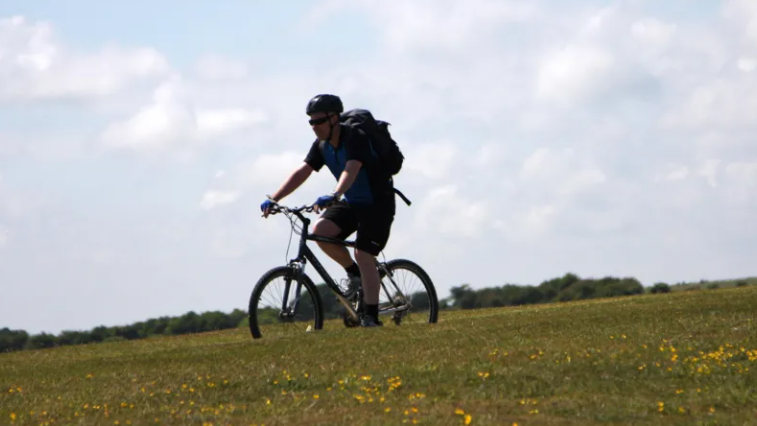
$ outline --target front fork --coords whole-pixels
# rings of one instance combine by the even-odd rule
[[[304,268],[304,263],[293,259],[288,266],[292,270],[292,274],[288,276],[285,281],[285,286],[281,309],[278,316],[282,320],[289,320],[294,319],[300,299],[302,285],[302,272]],[[293,279],[295,284],[294,300],[290,307],[289,302],[290,292]]]
[[[296,282],[296,298],[292,308],[287,308],[287,300],[289,297],[289,290],[291,287],[292,280],[288,279],[286,283],[284,299],[280,317],[290,318],[293,317],[299,302],[300,293],[302,288],[302,277],[304,273],[305,263],[302,259],[294,259],[289,263],[289,267],[293,270],[292,276]],[[337,292],[334,292],[338,302],[345,308],[348,315],[353,321],[360,321],[359,314],[352,306],[349,300]]]

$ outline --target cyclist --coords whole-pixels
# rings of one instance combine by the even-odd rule
[[[361,326],[371,327],[384,325],[378,320],[378,305],[380,281],[374,258],[386,247],[395,213],[395,202],[392,180],[375,172],[379,166],[375,152],[371,149],[368,137],[362,132],[340,123],[340,114],[344,111],[341,99],[336,95],[323,94],[313,97],[307,104],[306,113],[316,138],[302,164],[293,170],[277,190],[261,204],[264,217],[268,217],[270,207],[297,189],[314,171],[318,172],[325,164],[338,182],[332,193],[319,197],[315,203],[317,212],[326,209],[314,226],[312,234],[344,240],[357,231],[354,261],[346,247],[333,244],[317,242],[323,251],[344,268],[353,291],[362,285],[365,309],[361,316]]]

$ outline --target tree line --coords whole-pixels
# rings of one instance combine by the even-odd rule
[[[89,331],[62,331],[58,336],[48,333],[41,333],[30,336],[25,330],[11,330],[7,328],[0,329],[0,352],[48,348],[52,347],[139,339],[159,335],[176,335],[234,328],[238,326],[247,319],[247,312],[236,309],[228,314],[218,311],[212,311],[199,314],[192,311],[177,317],[164,316],[124,326],[98,326]]]
[[[243,327],[248,326],[248,315],[246,311],[236,309],[227,314],[217,310],[199,314],[192,311],[176,317],[164,316],[124,326],[98,326],[89,331],[64,331],[57,335],[42,333],[31,335],[23,330],[0,329],[0,352],[39,349],[61,346],[140,339],[161,335],[178,335]],[[536,286],[508,284],[498,287],[472,289],[468,283],[451,288],[449,297],[440,300],[440,310],[472,309],[562,302],[596,298],[619,297],[645,293],[645,287],[634,277],[581,278],[575,274],[569,273],[563,276],[545,281]],[[342,308],[324,283],[316,286],[321,296],[326,319],[341,318]],[[672,286],[665,283],[657,283],[646,290],[652,293],[666,293],[678,287],[683,287],[687,290],[695,290],[701,287],[683,283]],[[413,305],[417,306],[423,303],[422,295],[412,295]],[[700,281],[709,289],[717,288],[719,284]],[[748,285],[748,281],[742,280],[731,283],[736,286]],[[269,321],[276,321],[275,313],[271,312]]]
[[[493,287],[474,290],[467,284],[451,288],[449,298],[444,300],[445,308],[468,309],[511,306],[572,301],[586,299],[625,296],[644,293],[644,287],[637,279],[630,277],[626,278],[606,277],[599,279],[582,279],[575,274],[569,273],[563,276],[545,281],[536,286],[525,286],[514,284],[506,284],[500,287]]]

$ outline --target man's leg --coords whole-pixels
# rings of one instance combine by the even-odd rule
[[[330,207],[323,213],[321,217],[315,224],[312,233],[316,235],[332,238],[345,239],[356,230],[357,224],[352,213],[346,205],[342,204],[338,204]],[[344,268],[347,273],[353,277],[359,277],[361,274],[358,266],[351,257],[347,247],[338,244],[326,243],[318,241],[317,243],[322,250],[331,258]]]
[[[341,265],[344,269],[353,264],[353,260],[348,250],[345,246],[317,241],[318,246],[331,258]],[[331,219],[321,218],[316,222],[312,234],[330,238],[336,238],[342,231]]]
[[[387,243],[394,216],[393,208],[381,206],[376,206],[366,209],[356,210],[358,220],[355,256],[361,273],[366,315],[370,317],[378,324],[378,306],[380,294],[380,280],[378,270],[376,266],[376,258]]]
[[[362,284],[364,295],[364,302],[367,306],[378,305],[379,301],[380,283],[379,275],[375,260],[375,256],[365,251],[355,248],[355,258],[361,274],[362,280]]]

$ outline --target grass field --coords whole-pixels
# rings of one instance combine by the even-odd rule
[[[346,329],[340,322],[327,322],[323,331],[252,340],[247,329],[193,335],[0,354],[0,425],[151,425],[155,424],[240,425],[322,425],[333,424],[382,425],[387,424],[470,425],[757,425],[757,286],[499,309],[442,312],[438,325],[385,326],[381,329]]]

